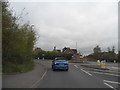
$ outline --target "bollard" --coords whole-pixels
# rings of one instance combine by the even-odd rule
[[[105,64],[102,63],[101,66],[103,68],[105,68]]]
[[[105,62],[101,61],[101,68],[105,68],[106,66]]]
[[[99,65],[100,65],[100,59],[99,61],[98,59],[96,64]]]
[[[38,59],[39,61],[39,56]]]
[[[95,63],[98,65],[100,65],[100,62]]]
[[[114,63],[116,63],[116,60],[114,60]]]

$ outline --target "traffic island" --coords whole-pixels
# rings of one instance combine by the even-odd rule
[[[88,64],[90,62],[79,61],[81,60],[72,60],[68,62],[71,63],[84,63]]]
[[[102,67],[99,65],[95,65],[87,64],[83,64],[80,66],[89,67],[87,68],[92,68],[104,70],[110,70],[106,67]]]

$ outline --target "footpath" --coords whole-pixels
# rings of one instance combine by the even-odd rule
[[[46,69],[42,64],[38,63],[35,61],[35,68],[31,71],[25,73],[10,75],[12,74],[8,75],[4,74],[2,76],[2,88],[32,88],[35,84],[36,82],[40,80],[43,75],[46,71]]]

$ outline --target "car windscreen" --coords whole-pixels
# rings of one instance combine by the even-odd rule
[[[67,60],[57,60],[55,61],[61,62],[65,62]]]
[[[58,57],[56,58],[54,59],[56,60],[66,60],[62,57]]]

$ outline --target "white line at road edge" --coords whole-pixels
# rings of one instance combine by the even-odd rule
[[[104,80],[102,81],[112,83],[116,84],[120,84],[119,82],[112,81]]]
[[[110,85],[106,83],[103,83],[106,85],[111,88],[115,90],[118,90],[116,89]]]
[[[46,74],[48,72],[46,71],[40,79],[30,87],[32,88],[40,82]]]
[[[88,72],[82,69],[81,68],[82,71],[91,76],[93,75]]]
[[[77,68],[79,67],[77,65],[73,65]]]
[[[116,77],[120,76],[120,75],[112,74],[108,73],[96,72],[88,71],[92,73],[103,74],[115,76],[118,76]]]

